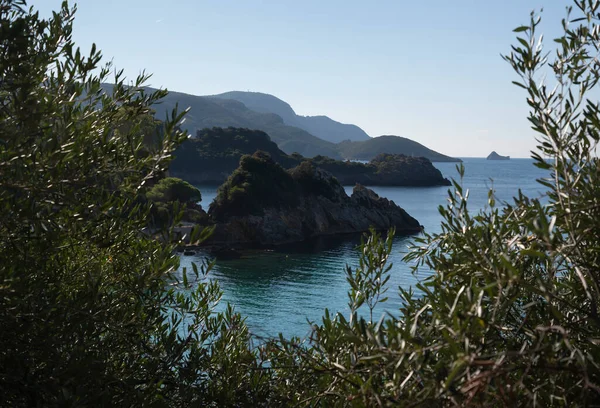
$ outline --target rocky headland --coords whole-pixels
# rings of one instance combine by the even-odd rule
[[[393,135],[381,135],[383,136],[372,137],[366,140],[360,141],[353,141],[347,140],[342,142],[337,145],[337,149],[344,158],[362,160],[370,160],[382,153],[397,154],[402,154],[413,157],[424,157],[433,162],[461,162],[461,159],[450,157],[430,149],[423,145],[411,139]]]
[[[309,160],[313,165],[329,172],[339,180],[342,185],[351,185],[360,184],[368,186],[406,186],[417,187],[450,186],[451,182],[443,176],[439,170],[425,157],[413,157],[400,154],[390,154],[382,153],[373,158],[370,162],[366,163],[334,160],[323,156],[318,156]]]
[[[215,226],[214,233],[203,245],[219,248],[266,247],[303,241],[320,236],[366,232],[371,228],[386,230],[394,227],[399,234],[417,233],[421,231],[420,223],[392,201],[379,196],[371,190],[361,185],[356,185],[351,196],[347,195],[339,181],[329,173],[315,166],[309,161],[305,161],[293,169],[286,170],[265,153],[258,152],[252,155],[243,155],[239,166],[219,189],[217,197],[209,207],[208,218]]]
[[[188,140],[174,153],[175,157],[169,168],[170,175],[197,185],[221,185],[237,167],[242,156],[246,154],[251,155],[260,150],[268,153],[275,162],[288,170],[308,161],[314,166],[327,171],[339,180],[342,185],[351,185],[360,184],[368,186],[448,186],[451,182],[444,178],[439,170],[427,158],[407,156],[400,154],[379,154],[368,163],[336,160],[325,156],[317,156],[313,158],[306,158],[296,153],[289,155],[280,150],[267,134],[261,131],[238,128],[214,128],[198,131],[196,137]]]

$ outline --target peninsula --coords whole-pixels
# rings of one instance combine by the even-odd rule
[[[289,155],[284,152],[263,131],[229,127],[206,129],[197,132],[196,136],[183,143],[174,154],[175,158],[170,164],[169,171],[171,176],[180,178],[196,185],[220,185],[232,174],[244,154],[252,155],[257,151],[267,152],[275,162],[288,170],[308,161],[314,166],[327,171],[339,180],[342,185],[350,185],[361,184],[369,186],[448,186],[451,182],[443,177],[440,171],[425,157],[414,157],[397,154],[379,154],[367,163],[337,160],[324,156],[307,158],[297,153]]]

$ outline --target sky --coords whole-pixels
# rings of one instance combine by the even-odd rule
[[[83,0],[78,3],[74,26],[74,40],[85,51],[95,42],[106,58],[132,78],[143,70],[153,74],[148,85],[196,95],[216,94],[232,90],[262,92],[272,94],[289,103],[299,115],[326,115],[340,122],[357,124],[371,136],[394,135],[408,137],[442,153],[458,157],[485,157],[493,150],[512,157],[528,157],[535,146],[535,135],[528,124],[525,91],[511,84],[518,77],[500,55],[509,52],[515,38],[513,28],[528,23],[530,11],[544,9],[542,29],[548,39],[556,36],[569,1],[563,0],[371,0],[211,0]],[[59,8],[61,0],[39,0],[28,2],[45,16]]]

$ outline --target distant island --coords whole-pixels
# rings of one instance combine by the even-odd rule
[[[498,152],[493,151],[487,156],[487,160],[510,160],[510,156],[502,156],[497,153]]]
[[[217,197],[210,205],[206,222],[215,227],[213,234],[203,245],[222,250],[250,247],[266,247],[297,242],[320,236],[365,232],[372,227],[379,231],[394,227],[401,235],[421,232],[421,224],[392,201],[379,196],[371,190],[360,185],[355,186],[352,195],[348,196],[339,181],[329,173],[316,167],[308,160],[288,171],[274,161],[268,153],[258,152],[252,155],[242,155],[239,166],[218,190]],[[190,227],[179,227],[180,234],[187,234]]]
[[[330,173],[343,185],[351,185],[360,184],[368,186],[447,186],[451,183],[438,171],[427,158],[384,153],[378,155],[367,163],[338,160],[323,156],[307,158],[297,153],[289,155],[284,152],[263,131],[229,127],[198,130],[196,137],[186,141],[175,151],[174,158],[169,167],[169,174],[195,184],[221,185],[238,166],[243,155],[251,155],[258,151],[266,152],[274,162],[287,169],[295,167],[304,162],[309,162],[314,166]]]

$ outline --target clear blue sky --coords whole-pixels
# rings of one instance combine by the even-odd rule
[[[217,0],[209,1],[187,0],[109,0],[99,1],[85,0],[78,3],[74,36],[79,45],[86,50],[95,41],[107,60],[111,59],[132,78],[143,69],[154,74],[149,85],[199,95],[214,94],[232,90],[248,90],[270,93],[286,101],[301,115],[326,115],[341,122],[357,124],[372,136],[391,134],[408,137],[448,155],[484,157],[492,150],[515,157],[528,157],[536,142],[526,119],[528,110],[524,92],[510,83],[517,78],[499,54],[508,52],[514,40],[513,28],[527,22],[530,10],[544,7],[544,30],[549,38],[556,34],[568,0],[435,0],[345,1],[311,0]],[[60,0],[37,0],[29,3],[46,15],[60,5]]]

